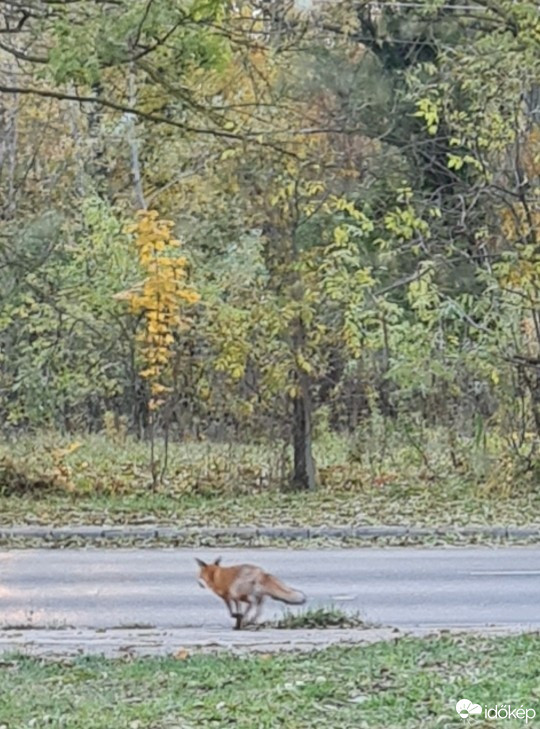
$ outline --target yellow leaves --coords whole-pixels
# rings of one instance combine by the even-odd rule
[[[417,110],[413,116],[423,119],[426,123],[428,133],[433,136],[437,133],[440,120],[438,106],[436,102],[429,98],[422,98],[417,103]]]
[[[387,212],[384,218],[384,223],[386,230],[392,234],[400,241],[407,241],[412,240],[415,236],[420,235],[427,238],[430,234],[430,229],[428,223],[418,216],[412,205],[407,205],[406,207],[393,209]]]
[[[290,178],[294,179],[298,178],[299,168],[298,162],[294,159],[287,159],[285,163],[285,169],[287,174]]]
[[[211,392],[210,387],[206,381],[199,383],[197,390],[198,396],[201,400],[206,401],[210,400]]]
[[[529,261],[523,260],[525,261],[520,261],[508,271],[507,275],[502,278],[502,283],[508,286],[518,288],[525,286],[534,279],[535,271],[535,266]]]
[[[305,188],[308,195],[313,196],[317,195],[325,190],[325,184],[321,181],[311,181],[306,184]]]
[[[358,285],[362,287],[369,287],[374,285],[375,281],[372,275],[371,269],[367,267],[362,267],[357,270],[355,274],[355,280]]]
[[[295,197],[295,193],[297,189],[296,182],[294,181],[290,181],[282,186],[277,192],[270,200],[271,204],[274,206],[279,204],[280,202],[285,203]]]
[[[447,156],[448,160],[447,165],[449,169],[454,169],[458,171],[464,167],[465,164],[470,165],[477,169],[478,171],[482,171],[482,163],[477,159],[471,155],[467,155],[461,156],[453,154],[448,153]]]
[[[237,157],[237,149],[233,148],[229,148],[227,149],[226,149],[221,153],[220,158],[223,161],[233,158]]]
[[[149,334],[156,334],[160,332],[161,330],[157,323],[153,318],[149,317],[148,318],[147,330]],[[151,311],[148,313],[153,315],[157,312],[153,312]]]
[[[296,362],[298,369],[308,374],[313,374],[314,371],[312,365],[309,363],[301,352],[296,352]]]
[[[161,383],[157,382],[153,382],[151,385],[151,393],[153,396],[157,396],[171,391],[171,388],[161,384]]]
[[[279,208],[282,215],[289,213],[309,217],[320,207],[320,195],[326,191],[326,185],[322,180],[314,179],[306,179],[296,160],[289,160],[286,165],[285,173],[275,181],[272,194],[269,195],[270,206]],[[318,165],[310,165],[310,170],[313,174]]]
[[[529,297],[536,302],[538,297],[538,289],[540,285],[540,263],[535,260],[530,260],[532,246],[524,246],[519,252],[519,257],[509,261],[502,261],[494,267],[501,285],[507,288],[526,292]]]
[[[193,290],[184,290],[179,294],[182,299],[191,304],[197,303],[200,299],[200,295]]]
[[[338,247],[339,246],[346,245],[349,240],[349,235],[348,230],[346,226],[339,226],[334,229],[334,241]]]
[[[353,217],[355,217],[357,211],[356,210],[353,202],[348,200],[345,198],[339,198],[332,195],[330,201],[336,211],[346,211]]]
[[[400,203],[406,204],[410,203],[413,198],[413,191],[411,187],[407,185],[405,185],[397,189],[397,201]]]
[[[238,380],[240,380],[244,375],[245,370],[243,366],[239,365],[235,365],[229,370],[229,374],[233,379]]]
[[[533,242],[536,232],[540,227],[540,210],[536,210],[531,206],[529,210],[525,210],[523,206],[516,205],[501,210],[499,214],[501,232],[506,242],[511,244],[511,249],[494,266],[494,270],[500,283],[505,287],[523,292],[535,302],[534,307],[538,307],[538,289],[540,285],[540,261],[538,260],[537,249]]]
[[[362,352],[361,341],[362,337],[360,328],[354,318],[350,316],[347,316],[344,323],[343,328],[342,335],[348,350],[354,358],[359,358]]]
[[[458,155],[447,153],[448,160],[447,165],[449,169],[454,169],[458,171],[463,167],[464,163],[464,158]]]
[[[359,224],[358,229],[359,233],[371,233],[374,229],[374,224],[361,210],[356,209],[354,202],[342,197],[330,196],[325,206],[328,212],[346,212],[354,222]]]
[[[141,377],[151,381],[150,389],[152,397],[149,404],[151,410],[157,410],[164,402],[160,397],[171,390],[159,380],[165,376],[172,354],[175,340],[174,332],[186,324],[186,318],[182,316],[182,306],[196,304],[201,298],[196,291],[185,284],[188,272],[188,262],[186,257],[172,255],[172,249],[181,245],[172,235],[173,222],[159,218],[159,213],[154,210],[137,212],[137,222],[125,228],[126,232],[133,234],[140,266],[147,273],[142,285],[115,297],[129,302],[131,312],[136,315],[143,314],[145,329],[137,338],[142,344],[142,352],[146,366],[140,373]]]
[[[416,311],[420,319],[425,322],[431,321],[440,302],[440,295],[437,287],[435,283],[435,271],[433,265],[428,264],[424,264],[421,269],[418,278],[410,283],[407,292],[407,297],[412,309]]]
[[[159,215],[157,211],[153,210],[147,211],[142,210],[137,212],[138,222],[125,227],[125,232],[136,235],[135,242],[138,249],[139,257],[141,264],[146,265],[158,254],[166,250],[166,248],[173,246],[180,246],[180,242],[172,236],[173,221],[159,219]]]
[[[149,367],[139,372],[140,376],[146,379],[147,379],[158,376],[160,371],[159,372],[159,368],[155,367]]]
[[[286,394],[287,394],[289,398],[294,399],[299,397],[301,393],[301,391],[298,385],[294,384],[291,385],[285,388]]]
[[[523,147],[523,163],[524,171],[529,179],[535,179],[540,173],[540,131],[537,126],[534,126],[528,134]]]
[[[508,241],[517,245],[526,240],[540,228],[540,209],[535,209],[532,205],[528,211],[522,206],[514,206],[511,208],[506,208],[500,212],[501,225],[501,229],[504,236]],[[524,257],[531,257],[524,251]]]

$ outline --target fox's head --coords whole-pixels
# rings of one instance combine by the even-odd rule
[[[211,587],[215,570],[219,565],[221,561],[221,557],[218,557],[213,563],[209,564],[198,558],[195,559],[200,568],[199,576],[198,581],[199,585],[203,588],[207,587]]]

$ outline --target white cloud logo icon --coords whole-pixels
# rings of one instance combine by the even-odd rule
[[[461,718],[465,719],[473,715],[481,714],[482,708],[479,704],[475,704],[467,699],[462,699],[456,703],[456,710]]]

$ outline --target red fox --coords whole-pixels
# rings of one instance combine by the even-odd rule
[[[220,567],[221,556],[211,564],[207,564],[203,560],[195,558],[200,567],[199,584],[210,589],[224,601],[231,616],[236,619],[235,629],[239,629],[248,622],[248,615],[251,610],[255,611],[249,621],[255,623],[261,613],[264,597],[269,597],[290,604],[302,604],[307,600],[304,594],[287,586],[271,574],[266,573],[259,567],[247,564],[227,567]],[[241,610],[241,603],[246,605],[244,611]]]

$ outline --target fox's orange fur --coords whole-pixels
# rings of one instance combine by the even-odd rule
[[[227,567],[220,567],[221,558],[216,559],[214,563],[208,564],[197,558],[196,560],[200,567],[199,580],[200,585],[209,588],[225,602],[231,616],[237,620],[235,628],[239,629],[248,622],[248,615],[250,611],[254,611],[249,621],[255,622],[260,615],[265,597],[269,597],[290,604],[303,604],[306,599],[304,594],[287,586],[271,574],[266,573],[259,567],[247,564]],[[241,605],[245,606],[242,613]]]

